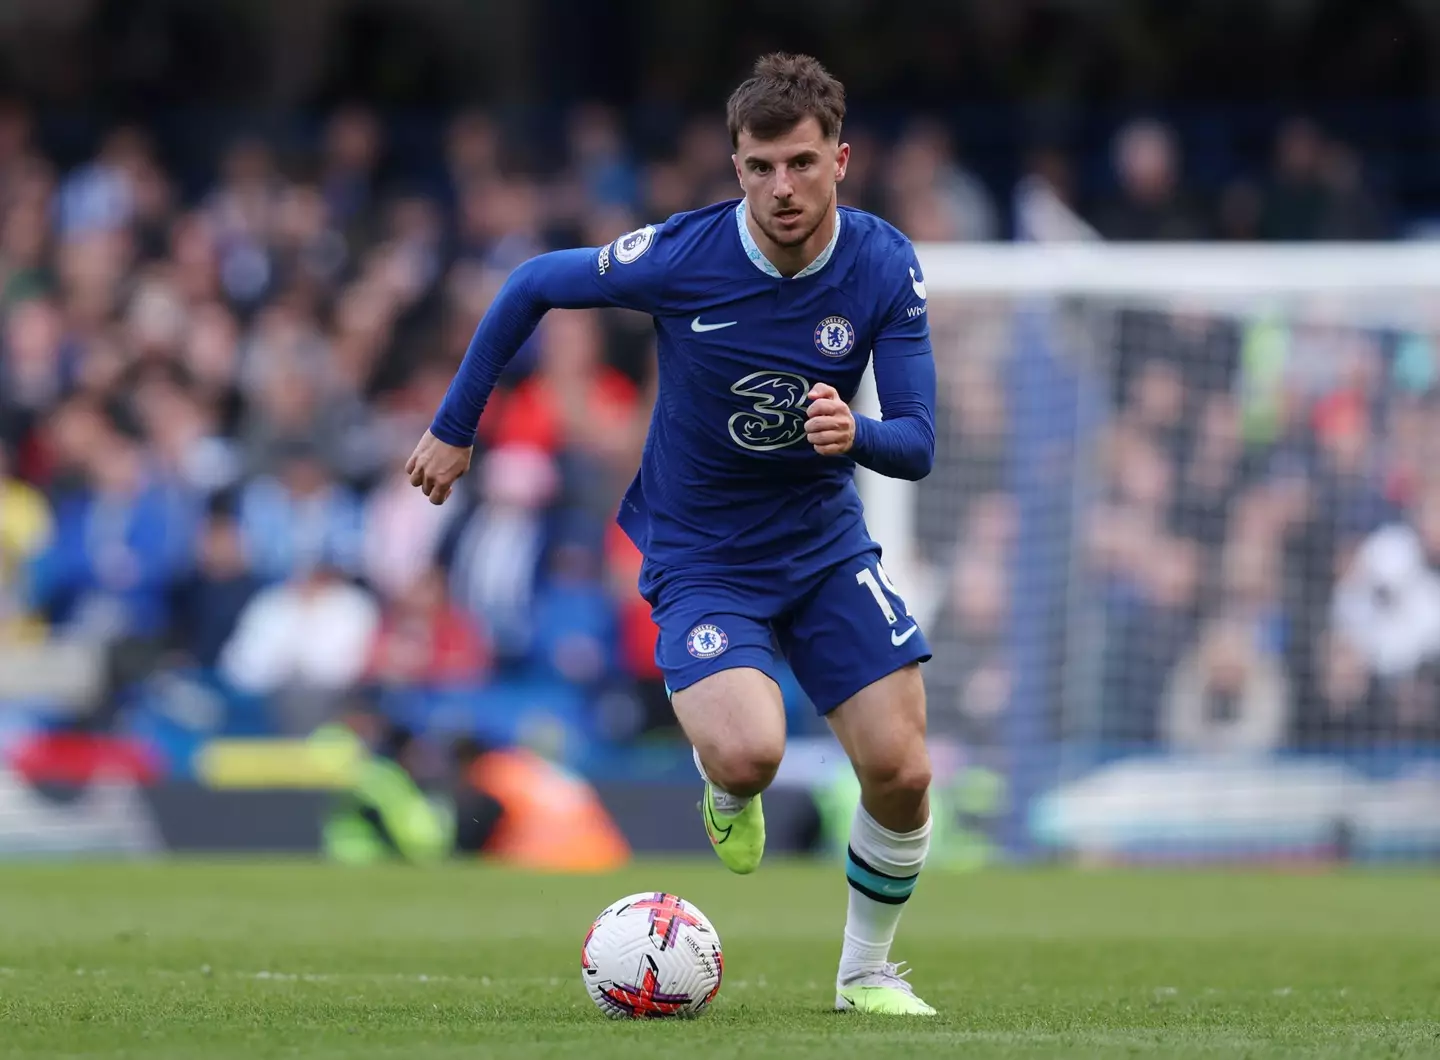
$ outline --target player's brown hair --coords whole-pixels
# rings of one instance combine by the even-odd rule
[[[738,145],[738,135],[744,130],[760,140],[774,139],[786,133],[806,117],[815,117],[826,139],[838,137],[845,114],[844,86],[813,57],[778,52],[763,56],[756,63],[751,77],[734,90],[727,103],[727,122],[733,146]]]

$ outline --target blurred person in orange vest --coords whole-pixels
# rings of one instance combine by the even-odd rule
[[[630,847],[592,788],[586,781],[524,748],[499,748],[468,735],[456,741],[453,751],[457,777],[455,803],[457,852],[483,856],[524,868],[560,872],[599,872],[621,867],[630,859]]]

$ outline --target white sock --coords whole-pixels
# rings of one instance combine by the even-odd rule
[[[846,862],[849,902],[838,980],[842,984],[884,967],[904,908],[928,853],[931,830],[931,821],[910,833],[897,833],[880,826],[862,806],[857,806],[852,825]]]
[[[751,802],[753,797],[749,796],[737,796],[723,790],[708,777],[701,762],[697,749],[692,747],[692,753],[696,767],[703,779],[712,786],[713,794],[713,801],[716,812],[729,816],[739,813]]]

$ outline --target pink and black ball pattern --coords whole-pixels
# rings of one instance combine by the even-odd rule
[[[720,940],[712,925],[698,908],[678,896],[661,891],[629,895],[606,908],[593,922],[582,945],[582,979],[593,1002],[609,1017],[643,1019],[696,1016],[718,996],[723,974],[723,958]]]

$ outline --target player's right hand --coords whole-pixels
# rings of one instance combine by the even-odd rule
[[[806,437],[818,454],[828,456],[844,455],[853,447],[855,435],[855,422],[853,412],[834,387],[826,383],[815,383],[807,396],[810,403],[806,409],[807,419],[805,425]]]
[[[405,465],[405,472],[409,476],[411,485],[419,487],[432,504],[441,505],[448,498],[455,482],[468,471],[474,447],[459,447],[444,443],[427,430]]]

